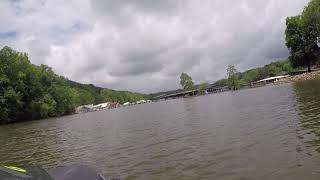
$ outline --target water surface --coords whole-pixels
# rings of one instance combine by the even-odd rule
[[[261,180],[276,179],[300,180],[305,179],[320,179],[320,81],[307,81],[301,83],[276,86],[270,86],[233,92],[229,92],[193,98],[173,100],[106,111],[96,112],[46,120],[21,123],[0,127],[0,163],[12,165],[25,164],[37,164],[47,168],[76,164],[83,164],[90,165],[106,175],[120,176],[124,179],[188,179],[245,180],[257,179]]]

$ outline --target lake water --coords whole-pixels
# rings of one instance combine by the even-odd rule
[[[100,172],[107,175],[119,176],[123,179],[199,179],[232,180],[246,180],[257,179],[261,180],[278,179],[285,180],[320,179],[320,81],[307,81],[301,83],[276,86],[269,86],[258,88],[210,95],[199,97],[166,101],[111,110],[76,115],[53,119],[21,123],[0,127],[0,164],[14,165],[25,164],[37,164],[47,168],[76,164],[84,164],[94,167]]]

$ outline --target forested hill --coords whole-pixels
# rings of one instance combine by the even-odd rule
[[[10,122],[44,118],[72,114],[76,106],[87,104],[96,104],[108,101],[123,103],[126,102],[133,102],[139,100],[144,99],[144,95],[139,93],[135,93],[124,91],[118,91],[97,87],[91,84],[87,85],[68,80],[66,77],[56,75],[51,68],[45,65],[36,66],[30,62],[26,53],[18,52],[8,47],[5,47],[0,50],[0,124]]]

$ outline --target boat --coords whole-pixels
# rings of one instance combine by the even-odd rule
[[[75,166],[70,166],[54,168],[52,169],[46,170],[38,166],[23,166],[19,167],[11,166],[0,166],[0,179],[13,180],[121,180],[118,178],[108,177],[104,177],[104,176],[98,173],[93,169],[87,166],[81,165],[73,165]]]

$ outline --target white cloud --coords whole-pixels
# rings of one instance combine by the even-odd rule
[[[53,67],[56,72],[70,79],[86,83],[91,83],[110,88],[148,92],[178,88],[178,77],[181,72],[191,73],[196,82],[207,81],[212,82],[225,76],[225,70],[228,64],[234,64],[241,70],[265,64],[275,59],[287,56],[287,50],[284,43],[285,17],[299,13],[307,3],[307,0],[258,0],[227,0],[223,1],[217,0],[165,0],[161,1],[135,0],[100,1],[96,0],[69,1],[59,0],[52,1],[46,0],[5,0],[0,2],[1,15],[0,20],[0,33],[16,31],[16,37],[9,39],[0,39],[1,46],[8,45],[22,51],[28,52],[32,62],[36,64],[43,63]]]

